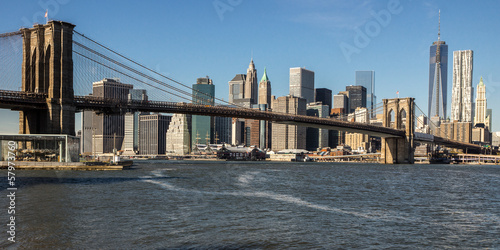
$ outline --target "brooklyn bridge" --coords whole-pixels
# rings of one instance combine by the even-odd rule
[[[31,28],[24,28],[16,32],[0,34],[0,42],[2,42],[0,67],[7,73],[0,76],[0,108],[14,110],[20,113],[19,134],[75,134],[75,113],[87,110],[108,114],[130,112],[134,111],[188,114],[265,120],[277,123],[360,133],[382,138],[381,162],[390,164],[397,163],[413,163],[415,142],[432,143],[454,148],[480,152],[481,146],[415,132],[416,108],[415,98],[383,99],[381,110],[383,115],[381,126],[335,119],[258,110],[239,106],[216,97],[210,97],[217,105],[204,105],[192,102],[193,97],[204,99],[203,95],[193,95],[193,89],[182,83],[148,68],[129,58],[76,31],[73,24],[60,21],[50,21],[46,24],[38,24]],[[107,77],[117,77],[137,88],[147,89],[151,94],[148,100],[107,99],[89,95],[93,82]]]

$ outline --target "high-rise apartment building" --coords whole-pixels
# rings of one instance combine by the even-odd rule
[[[140,128],[139,133],[139,146],[140,154],[145,155],[161,155],[166,153],[166,135],[172,117],[164,115],[158,114],[150,114],[146,115],[139,115],[139,124]]]
[[[192,125],[191,144],[194,146],[197,142],[201,144],[208,144],[212,143],[214,132],[214,119],[210,116],[192,115]],[[198,78],[197,83],[192,85],[193,93],[193,104],[214,106],[215,88],[211,79],[207,78]]]
[[[438,117],[442,119],[446,119],[447,105],[447,76],[448,54],[448,46],[445,42],[440,40],[440,24],[439,26],[438,37],[438,41],[435,41],[430,47],[429,81],[428,115],[432,120],[432,117]]]
[[[471,122],[473,117],[472,103],[473,99],[472,77],[473,77],[473,50],[464,50],[462,51],[454,51],[453,56],[453,82],[452,91],[451,114],[451,121],[467,122]]]
[[[283,124],[273,124],[272,131],[272,150],[276,152],[285,149],[306,149],[306,128],[302,126],[289,125]],[[273,106],[273,112],[289,113],[290,114],[306,115],[306,99],[292,96],[287,96],[279,97],[273,101],[272,108]]]
[[[296,68],[290,68],[290,78],[289,82],[290,86],[290,95],[292,96],[306,99],[306,103],[314,102],[314,72],[303,68],[298,67]]]
[[[355,108],[361,107],[366,108],[366,88],[363,86],[346,86],[346,91],[350,92],[349,93],[349,108],[348,113],[352,113],[357,109]]]
[[[316,88],[315,91],[315,102],[321,102],[323,106],[324,105],[327,105],[330,110],[332,107],[332,90],[325,88]]]
[[[92,126],[95,131],[93,134],[93,151],[97,154],[108,153],[112,153],[113,149],[120,150],[123,143],[125,130],[124,115],[118,114],[97,114],[93,111],[92,122]],[[132,85],[122,83],[117,79],[112,79],[106,78],[93,84],[93,92],[92,96],[120,100],[127,100],[129,92],[133,87]]]
[[[481,77],[476,89],[477,93],[476,94],[475,108],[474,127],[478,124],[483,124],[486,126],[490,125],[487,121],[487,107],[486,92],[486,88]]]
[[[370,111],[374,109],[376,104],[375,87],[375,72],[373,71],[356,71],[355,74],[355,85],[358,86],[362,86],[366,88],[366,108]],[[370,112],[372,117],[373,117],[374,113]]]

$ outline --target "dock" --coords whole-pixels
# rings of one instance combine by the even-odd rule
[[[16,170],[69,170],[92,171],[117,170],[121,170],[128,169],[132,165],[132,161],[125,161],[121,163],[115,164],[111,164],[103,162],[41,162],[19,161],[14,161],[10,163],[13,163]],[[0,161],[0,169],[7,169],[9,165],[7,161]]]

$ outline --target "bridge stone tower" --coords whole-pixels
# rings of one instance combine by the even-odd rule
[[[394,137],[382,138],[381,163],[386,164],[409,163],[413,164],[414,162],[414,98],[398,98],[394,99],[383,99],[383,127],[390,127],[401,130],[405,130],[405,138]]]
[[[72,48],[73,30],[75,25],[66,22],[58,21],[51,21],[44,25],[38,24],[31,28],[25,28],[21,29],[23,40],[22,88],[22,91],[26,91],[47,94],[47,109],[43,110],[26,110],[20,111],[19,130],[19,134],[62,134],[75,135],[75,108],[73,102],[74,97],[73,84],[73,71]]]

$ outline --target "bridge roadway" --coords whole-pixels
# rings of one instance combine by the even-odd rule
[[[73,102],[77,111],[90,110],[108,114],[129,112],[133,111],[190,114],[195,115],[205,115],[225,117],[243,118],[272,121],[277,123],[335,130],[357,133],[362,133],[374,136],[387,138],[394,137],[405,137],[405,131],[392,128],[381,127],[363,123],[350,122],[333,119],[321,118],[315,117],[249,109],[221,106],[198,105],[187,103],[166,102],[154,101],[129,101],[109,99],[89,96],[75,96]],[[33,93],[29,92],[0,90],[0,108],[13,110],[36,109],[46,109],[48,100],[46,94]],[[435,136],[416,133],[414,139],[416,141],[438,144],[454,148],[480,150],[480,146],[473,144],[460,142]],[[59,100],[51,100],[55,103]]]

